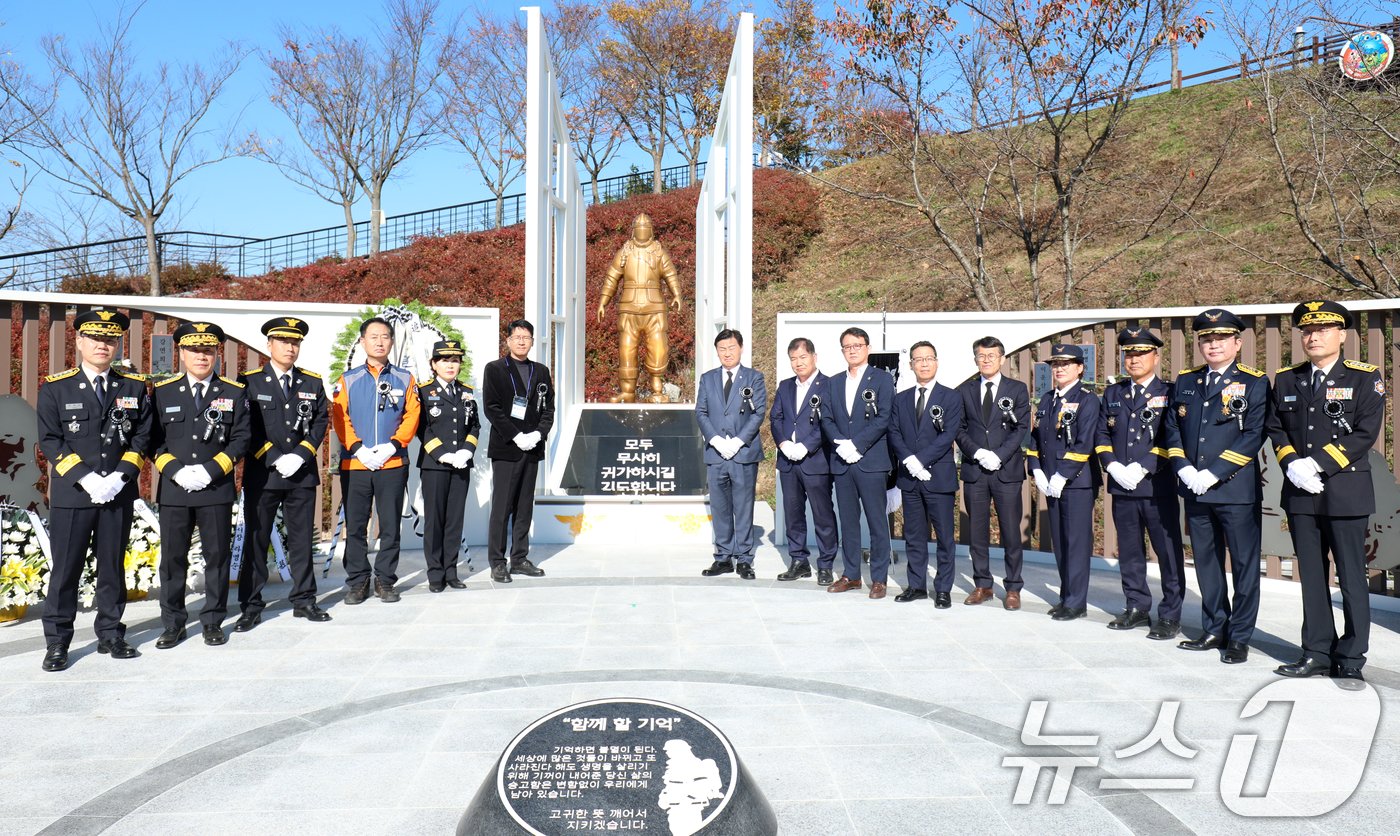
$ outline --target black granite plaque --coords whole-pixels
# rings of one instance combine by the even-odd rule
[[[693,407],[597,407],[582,410],[560,487],[568,495],[697,496],[707,492],[703,456],[703,446]]]
[[[487,834],[521,832],[546,836],[575,833],[620,832],[671,836],[776,833],[776,819],[724,735],[707,720],[681,707],[645,699],[617,699],[586,702],[555,711],[531,724],[510,743],[459,824],[458,833]]]

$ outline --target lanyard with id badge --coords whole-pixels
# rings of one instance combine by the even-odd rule
[[[527,397],[533,378],[533,363],[530,363],[530,375],[525,388],[526,395],[520,394],[516,388],[516,378],[518,370],[512,369],[508,370],[514,396],[512,402],[511,417],[516,420],[525,420],[528,402]],[[513,360],[507,361],[513,363]]]

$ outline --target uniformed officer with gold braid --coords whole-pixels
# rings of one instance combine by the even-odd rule
[[[1354,326],[1351,313],[1335,302],[1316,300],[1300,304],[1293,312],[1293,325],[1302,331],[1301,342],[1309,361],[1277,371],[1268,431],[1287,479],[1280,495],[1298,562],[1303,603],[1302,658],[1275,670],[1281,675],[1295,678],[1329,674],[1359,687],[1368,647],[1370,616],[1365,547],[1370,517],[1376,508],[1368,456],[1385,419],[1385,388],[1377,365],[1341,358],[1348,330]],[[1328,577],[1328,552],[1341,589],[1345,631],[1337,637]]]
[[[251,452],[244,469],[245,538],[238,582],[238,596],[241,614],[234,631],[245,632],[259,625],[265,604],[262,593],[268,577],[268,552],[277,511],[281,509],[286,529],[286,556],[293,580],[289,597],[294,617],[322,623],[332,617],[317,605],[312,549],[317,487],[321,480],[317,454],[329,427],[329,405],[321,375],[295,366],[303,339],[309,330],[306,320],[280,316],[264,323],[261,329],[267,339],[268,362],[241,375],[250,408]]]
[[[186,583],[188,556],[194,528],[198,526],[205,569],[205,602],[200,616],[205,644],[222,645],[227,641],[221,625],[227,611],[231,541],[232,508],[236,498],[234,466],[248,451],[250,435],[249,410],[243,383],[214,374],[215,362],[225,335],[219,326],[206,322],[192,322],[181,325],[174,333],[184,374],[157,384],[153,392],[155,417],[155,465],[159,475],[158,500],[161,537],[160,596],[164,631],[155,643],[158,649],[172,648],[186,637]]]
[[[126,315],[106,308],[79,313],[74,321],[78,367],[47,377],[39,390],[36,409],[40,448],[48,462],[52,563],[42,619],[47,648],[41,667],[47,671],[60,671],[68,666],[68,649],[73,636],[80,578],[90,546],[96,561],[95,629],[99,652],[122,660],[140,655],[126,640],[122,617],[126,601],[124,559],[141,470],[150,444],[151,409],[145,382],[111,368],[130,321]]]
[[[419,386],[419,400],[422,411],[418,429],[421,445],[418,458],[424,506],[424,553],[430,592],[439,593],[449,586],[455,589],[466,588],[458,575],[458,559],[472,465],[480,428],[480,418],[472,387],[458,381],[465,350],[457,339],[435,342],[430,363],[435,378]]]
[[[1213,307],[1194,317],[1192,325],[1205,365],[1179,371],[1168,428],[1168,452],[1186,500],[1185,512],[1202,601],[1202,636],[1180,642],[1178,646],[1191,651],[1221,650],[1221,661],[1230,665],[1246,661],[1259,607],[1259,564],[1261,545],[1261,490],[1257,457],[1262,447],[1270,387],[1263,371],[1237,362],[1245,323],[1230,311]],[[1234,595],[1229,594],[1224,567],[1228,548]]]

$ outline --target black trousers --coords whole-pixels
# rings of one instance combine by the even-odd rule
[[[42,620],[46,643],[58,643],[68,647],[73,637],[80,581],[90,542],[94,552],[97,573],[95,603],[97,612],[93,629],[100,639],[124,638],[125,626],[121,621],[126,602],[124,558],[133,516],[132,501],[115,501],[105,505],[89,508],[52,508],[49,517],[52,561],[48,592],[44,602]]]
[[[404,466],[380,471],[353,470],[347,471],[345,496],[346,542],[344,557],[347,587],[359,587],[369,582],[371,571],[368,555],[367,531],[372,510],[376,512],[379,525],[379,546],[372,572],[378,580],[391,585],[397,582],[397,569],[400,547],[400,526],[409,474],[408,468]]]
[[[1306,654],[1328,657],[1333,664],[1358,669],[1364,666],[1369,640],[1370,614],[1365,552],[1365,542],[1369,516],[1341,517],[1289,513],[1288,518],[1290,531],[1298,561],[1304,610],[1302,629],[1302,645]],[[1327,571],[1329,556],[1334,564],[1342,597],[1344,631],[1341,637],[1337,637]]]
[[[312,486],[286,489],[250,488],[245,493],[245,535],[238,584],[238,598],[241,611],[248,614],[258,614],[266,607],[262,594],[268,579],[268,553],[277,511],[281,507],[286,527],[286,557],[292,576],[292,589],[288,599],[294,607],[308,606],[316,602],[316,585],[312,554],[316,488]]]
[[[174,506],[164,503],[158,508],[161,538],[161,556],[159,569],[162,621],[166,629],[179,629],[186,625],[187,613],[185,604],[190,546],[194,530],[198,525],[205,568],[205,599],[200,618],[202,625],[207,627],[220,625],[226,616],[231,555],[232,503],[219,503],[205,506]]]
[[[1186,514],[1196,572],[1202,599],[1202,627],[1206,633],[1225,637],[1228,641],[1248,643],[1254,630],[1260,602],[1261,507],[1257,504],[1224,504],[1202,503],[1189,496],[1186,502]],[[1233,584],[1233,597],[1227,587],[1225,564],[1227,547]]]
[[[956,575],[954,527],[955,517],[955,494],[918,488],[901,490],[907,563],[907,588],[928,591],[927,573],[930,531],[937,537],[934,592],[951,592]]]
[[[1018,591],[1022,589],[1023,549],[1020,530],[1023,508],[1021,482],[1006,482],[986,476],[974,482],[963,481],[963,498],[970,525],[969,548],[975,587],[991,589],[993,582],[989,561],[991,512],[994,505],[999,524],[1004,555],[1004,583],[1006,591]]]
[[[777,472],[782,487],[789,559],[793,563],[810,562],[806,514],[807,504],[811,505],[818,553],[817,564],[819,569],[832,569],[839,543],[836,516],[833,501],[833,477],[829,474],[807,474],[795,465],[790,470]]]
[[[1060,580],[1059,593],[1062,605],[1071,609],[1086,608],[1090,566],[1093,549],[1093,513],[1096,490],[1084,488],[1065,488],[1059,498],[1051,497],[1046,500],[1053,551]]]
[[[529,457],[516,461],[492,459],[493,471],[492,504],[489,521],[488,544],[488,557],[492,566],[504,565],[506,561],[506,542],[511,541],[510,560],[515,563],[529,556],[529,532],[534,512],[534,491],[539,461]]]
[[[436,584],[458,579],[458,561],[464,523],[465,505],[470,487],[470,469],[448,471],[425,469],[420,471],[424,510],[424,555],[429,583]]]
[[[1127,607],[1147,612],[1151,612],[1152,596],[1147,579],[1147,558],[1143,536],[1149,538],[1157,556],[1161,578],[1162,594],[1157,613],[1159,619],[1179,621],[1184,597],[1184,563],[1182,535],[1179,518],[1180,505],[1177,495],[1166,488],[1154,488],[1156,495],[1148,497],[1112,496],[1111,506],[1118,539],[1118,555],[1121,581]]]

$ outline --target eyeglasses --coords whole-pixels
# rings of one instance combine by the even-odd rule
[[[867,343],[855,343],[851,344],[842,344],[842,351],[845,352],[855,351],[868,345]]]
[[[975,354],[975,360],[978,362],[991,362],[1001,360],[1001,354]]]

